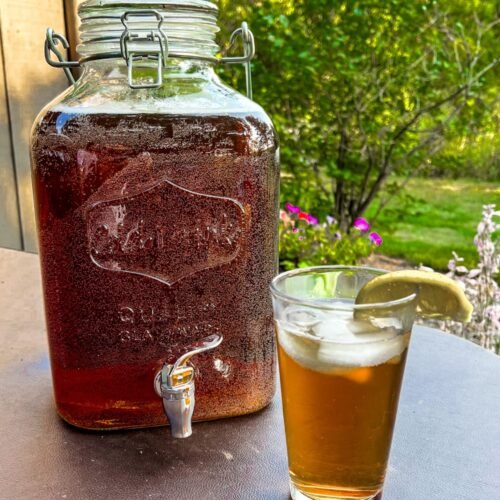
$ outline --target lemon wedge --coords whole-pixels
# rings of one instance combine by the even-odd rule
[[[450,278],[438,273],[414,270],[403,270],[388,273],[378,276],[365,284],[359,292],[355,300],[355,304],[367,304],[382,303],[406,297],[417,292],[417,313],[423,317],[438,319],[450,319],[467,323],[471,318],[473,307],[458,284]]]

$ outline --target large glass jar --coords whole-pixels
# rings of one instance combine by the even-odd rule
[[[194,342],[213,334],[224,337],[220,346],[191,359],[196,385],[195,420],[217,419],[257,411],[269,403],[275,391],[275,352],[272,315],[268,286],[277,269],[277,237],[279,173],[277,140],[271,121],[258,105],[222,83],[214,72],[217,6],[205,0],[163,1],[88,0],[80,7],[82,43],[78,48],[83,73],[76,83],[39,114],[32,133],[32,167],[47,325],[56,406],[62,418],[78,427],[100,429],[163,425],[168,422],[153,386],[154,377],[165,364],[175,362]],[[159,42],[153,35],[149,41],[131,35],[130,59],[126,62],[119,40],[128,29],[156,32],[158,21],[133,12],[147,7],[162,17],[161,33],[168,42],[168,58],[162,66],[157,58],[134,54],[157,49]]]

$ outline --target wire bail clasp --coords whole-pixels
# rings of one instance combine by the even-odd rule
[[[226,53],[234,46],[237,40],[241,37],[243,48],[243,56],[208,57],[195,54],[177,51],[170,51],[168,38],[162,27],[164,19],[161,13],[156,10],[149,10],[126,11],[119,18],[125,29],[120,36],[106,37],[98,40],[116,43],[119,42],[119,51],[111,51],[107,54],[84,57],[81,62],[121,57],[125,60],[128,70],[128,84],[133,89],[158,88],[163,85],[163,71],[168,62],[168,58],[190,59],[211,62],[217,64],[241,64],[245,66],[247,96],[253,100],[252,73],[251,64],[256,52],[254,36],[245,21],[231,34],[229,46]],[[45,43],[45,59],[48,64],[57,68],[63,68],[70,84],[76,83],[69,68],[79,67],[80,61],[67,61],[57,46],[59,42],[65,50],[70,46],[65,37],[48,28]],[[152,84],[134,79],[134,63],[144,60],[156,61],[156,76]],[[152,18],[158,23],[156,27],[152,29],[145,26],[144,18]],[[57,62],[52,58],[51,53],[57,57]]]
[[[55,32],[52,28],[48,28],[46,32],[46,38],[44,46],[44,53],[46,61],[50,66],[63,69],[68,80],[71,85],[75,85],[75,80],[71,72],[70,68],[75,67],[79,67],[80,63],[77,61],[67,61],[59,50],[56,44],[60,43],[64,49],[69,49],[69,44],[65,37]],[[54,61],[51,56],[51,52],[56,56],[58,60]]]
[[[236,57],[223,57],[220,61],[226,64],[243,64],[245,68],[247,97],[253,100],[252,72],[251,67],[251,62],[255,56],[256,50],[254,36],[247,23],[243,22],[240,28],[237,28],[231,35],[229,49],[234,45],[238,37],[242,38],[244,55]]]
[[[168,38],[162,29],[162,25],[164,20],[162,15],[156,10],[140,10],[136,11],[127,11],[121,17],[122,24],[124,25],[125,29],[120,38],[120,46],[121,54],[126,62],[128,69],[128,81],[129,85],[132,89],[155,88],[161,87],[163,82],[163,67],[167,64],[168,54]],[[157,62],[156,71],[156,77],[152,83],[139,83],[134,80],[134,62],[142,60],[152,60]],[[128,23],[135,18],[147,18],[155,17],[158,22],[157,28],[149,30],[142,28],[132,28]]]

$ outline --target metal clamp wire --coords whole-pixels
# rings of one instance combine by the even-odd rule
[[[65,37],[54,32],[52,28],[47,29],[45,45],[45,58],[48,64],[54,67],[63,69],[71,85],[75,84],[75,80],[69,68],[79,67],[81,62],[119,57],[123,57],[129,69],[129,85],[133,88],[156,88],[162,85],[162,64],[166,66],[168,57],[183,59],[190,59],[206,61],[218,64],[243,64],[245,68],[246,86],[247,96],[252,100],[253,94],[251,64],[256,52],[254,35],[245,22],[231,34],[228,51],[235,45],[237,38],[241,37],[243,44],[243,56],[226,56],[219,58],[213,57],[201,57],[194,54],[185,53],[169,52],[168,47],[168,39],[161,27],[164,21],[163,16],[157,11],[151,10],[125,12],[121,17],[125,29],[119,40],[121,53],[111,52],[107,54],[84,58],[79,61],[67,61],[57,47],[59,42],[65,50],[69,48],[69,44]],[[130,16],[149,17],[155,17],[158,21],[158,27],[150,32],[147,37],[148,41],[157,41],[160,47],[158,52],[150,55],[146,54],[130,54],[127,44],[140,36],[131,32],[127,24]],[[132,71],[133,61],[140,58],[146,58],[158,60],[158,78],[154,83],[141,86],[133,83],[132,78]],[[103,37],[95,40],[99,41],[112,41],[117,39],[113,37]],[[58,61],[51,59],[51,51],[57,57]]]
[[[53,28],[47,28],[46,37],[44,48],[45,59],[50,66],[58,68],[63,68],[67,78],[72,85],[75,84],[75,80],[69,68],[74,67],[79,67],[80,63],[77,61],[67,61],[57,47],[59,42],[65,50],[69,48],[69,44],[65,37],[54,32]],[[57,57],[58,61],[54,61],[51,57],[51,51]]]

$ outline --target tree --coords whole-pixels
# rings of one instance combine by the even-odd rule
[[[395,174],[406,179],[419,172],[450,139],[481,125],[491,114],[496,102],[496,90],[493,72],[500,60],[494,53],[494,30],[499,21],[494,2],[461,0],[456,1],[388,0],[345,1],[319,0],[272,0],[236,1],[223,0],[221,4],[223,21],[228,32],[243,18],[249,21],[256,38],[258,57],[254,64],[255,98],[272,115],[281,138],[284,175],[282,189],[285,197],[319,214],[336,215],[345,231],[363,214],[385,184],[389,196],[401,188],[401,183],[387,182]]]

